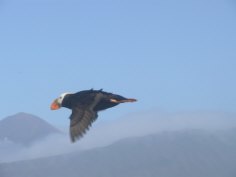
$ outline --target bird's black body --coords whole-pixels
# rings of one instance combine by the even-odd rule
[[[90,89],[92,90],[86,90],[78,92],[73,94],[66,94],[62,102],[61,106],[64,107],[68,108],[72,110],[72,113],[70,117],[71,122],[70,125],[70,133],[72,142],[73,142],[83,136],[98,116],[97,112],[113,107],[119,104],[120,103],[137,101],[134,99],[128,99],[122,96],[102,91],[103,90],[96,90]]]
[[[66,107],[67,108],[72,109],[75,107],[79,107],[85,109],[92,109],[95,111],[101,111],[115,106],[119,104],[120,103],[116,103],[110,102],[110,99],[123,100],[128,99],[119,95],[114,94],[102,91],[103,90],[85,90],[72,94],[67,94],[64,99],[62,103],[62,107]],[[96,102],[98,104],[93,104]]]

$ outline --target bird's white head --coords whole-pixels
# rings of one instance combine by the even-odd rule
[[[64,98],[67,94],[71,94],[67,92],[66,93],[62,93],[58,98],[54,100],[50,107],[52,109],[50,110],[55,110],[60,109]]]

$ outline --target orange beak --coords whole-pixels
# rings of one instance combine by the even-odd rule
[[[58,102],[56,98],[51,105],[50,108],[52,110],[56,110],[60,108],[61,107]]]

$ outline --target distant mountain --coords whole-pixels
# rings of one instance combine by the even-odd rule
[[[48,123],[40,118],[36,116],[30,114],[24,113],[19,113],[12,116],[7,117],[4,119],[0,121],[0,141],[8,141],[24,145],[27,145],[35,141],[54,133],[59,133],[59,130],[58,130]]]
[[[197,177],[236,177],[236,141],[234,141],[236,136],[236,130],[233,129],[228,131],[210,132],[199,130],[189,130],[174,132],[168,132],[136,138],[125,139],[106,147],[93,149],[87,151],[40,159],[10,163],[0,164],[0,177],[42,177],[46,176],[55,177],[63,177],[67,176],[72,177],[104,177],[108,176],[117,177]]]

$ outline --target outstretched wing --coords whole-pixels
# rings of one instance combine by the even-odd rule
[[[72,108],[72,113],[70,117],[70,133],[71,141],[74,142],[79,139],[84,135],[91,125],[96,119],[98,117],[97,112],[91,111],[93,110],[85,109],[74,108],[73,110]]]

